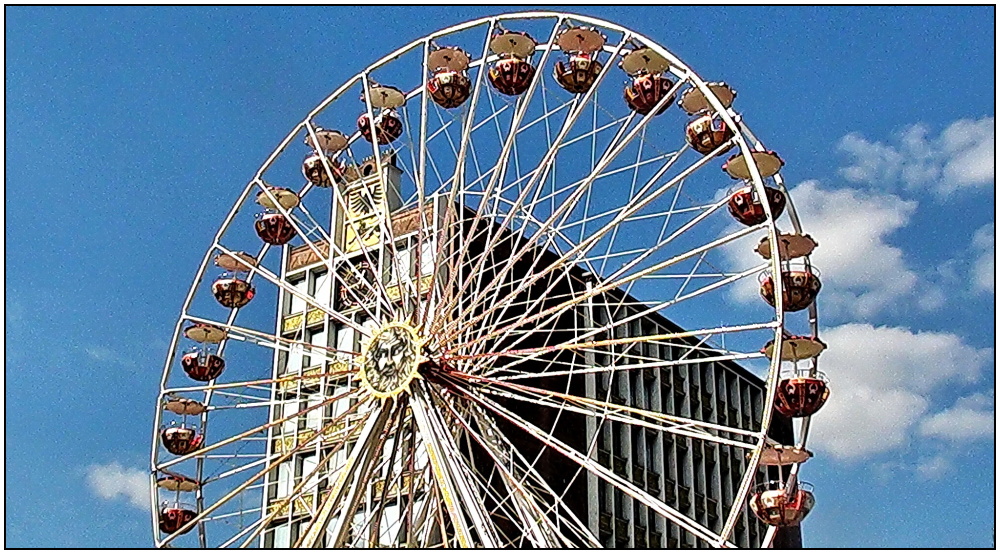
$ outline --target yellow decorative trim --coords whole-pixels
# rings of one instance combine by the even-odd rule
[[[412,478],[410,473],[402,475],[402,479],[394,479],[387,493],[388,495],[405,494],[409,491]],[[373,492],[375,496],[381,495],[385,486],[385,479],[378,479],[373,484]],[[412,489],[416,492],[420,490],[422,483],[419,479]]]
[[[272,500],[268,505],[268,516],[277,511],[279,517],[288,515],[290,505],[294,503],[294,511],[295,515],[310,513],[314,500],[314,493],[306,493],[295,498],[293,502],[283,505],[279,511],[278,506],[285,502],[288,502],[288,497],[278,498]]]
[[[388,297],[392,302],[397,302],[401,299],[400,286],[396,284],[387,286],[386,291]],[[429,275],[422,277],[419,281],[419,294],[426,294],[430,288],[430,284],[433,277]],[[412,281],[409,281],[402,283],[404,288],[409,289],[413,286]]]
[[[319,385],[323,374],[322,366],[315,366],[304,370],[300,376],[293,374],[283,376],[288,380],[284,380],[279,383],[279,391],[284,392],[288,392],[297,388],[300,383],[303,388],[313,386]]]
[[[386,286],[386,291],[388,298],[392,301],[399,301],[401,297],[399,285],[394,285]]]
[[[306,326],[310,326],[315,324],[322,323],[324,319],[324,311],[318,308],[309,311],[308,313],[298,313],[286,316],[282,319],[282,333],[289,333],[301,328],[304,316]]]
[[[330,373],[346,373],[350,368],[351,360],[347,359],[338,359],[329,363],[330,369]],[[337,377],[338,379],[343,377]]]
[[[301,327],[302,321],[304,316],[303,312],[285,317],[282,322],[282,332],[287,333],[295,330]]]
[[[324,312],[319,309],[315,309],[307,313],[306,318],[306,326],[322,322],[324,317]]]

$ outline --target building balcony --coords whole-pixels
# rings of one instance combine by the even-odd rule
[[[712,525],[718,523],[720,518],[718,514],[714,509],[710,509],[707,513],[707,518],[708,522]]]
[[[646,532],[646,528],[642,526],[634,526],[634,544],[635,548],[647,548],[648,546],[647,536]]]
[[[673,397],[675,410],[680,410],[684,404],[685,396],[683,392],[679,390],[675,390]]]
[[[705,450],[705,457],[709,463],[713,464],[717,462],[717,451],[713,447],[706,445]]]
[[[610,451],[603,449],[597,449],[597,460],[598,464],[604,467],[610,467],[611,463],[611,455]]]
[[[651,494],[655,495],[659,495],[661,491],[660,480],[659,482],[660,477],[659,473],[651,471],[646,471],[646,488]]]
[[[624,540],[627,544],[629,536],[629,522],[627,519],[616,517],[614,520],[614,526],[616,541]]]
[[[701,393],[701,400],[704,410],[708,412],[714,412],[715,408],[714,402],[711,394],[707,393]]]
[[[683,486],[678,486],[678,493],[677,504],[681,511],[685,512],[691,507],[690,492],[690,488]]]
[[[622,457],[617,456],[613,456],[613,471],[617,474],[623,477],[627,475],[627,459]]]
[[[606,534],[609,538],[612,532],[612,522],[613,518],[612,514],[602,511],[599,513],[598,524],[598,529],[602,536]]]
[[[641,469],[637,468],[633,468],[631,482],[640,488],[646,488],[645,472]]]

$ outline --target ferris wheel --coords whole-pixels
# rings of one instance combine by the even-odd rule
[[[785,162],[753,135],[736,107],[736,90],[724,82],[706,82],[668,50],[634,31],[592,17],[532,11],[486,18],[443,29],[388,54],[340,86],[293,128],[242,190],[209,246],[177,320],[157,399],[151,458],[153,540],[158,547],[436,547],[582,547],[767,546],[809,514],[815,498],[799,476],[811,417],[830,394],[816,359],[825,347],[816,334],[819,274],[808,260],[817,243],[802,230],[779,171]]]

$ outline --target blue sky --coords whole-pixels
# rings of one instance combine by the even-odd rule
[[[6,8],[6,282],[6,538],[8,547],[149,546],[149,523],[142,494],[153,410],[163,359],[184,294],[212,236],[243,185],[289,129],[334,88],[383,54],[434,30],[498,11],[487,7],[395,8],[16,8]],[[806,229],[821,243],[814,260],[824,273],[821,320],[830,350],[820,361],[832,380],[833,396],[815,424],[812,447],[818,455],[802,471],[817,490],[818,506],[803,526],[804,543],[814,547],[970,547],[992,545],[995,514],[994,392],[995,44],[993,7],[933,8],[863,7],[587,8],[580,11],[633,29],[663,44],[708,80],[724,79],[739,91],[737,105],[759,136],[788,162],[783,173]]]

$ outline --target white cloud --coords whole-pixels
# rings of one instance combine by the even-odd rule
[[[973,264],[971,277],[974,291],[994,293],[995,287],[995,260],[994,256],[995,240],[995,231],[994,224],[990,223],[978,229],[974,235],[971,248],[976,258]]]
[[[98,362],[105,363],[113,363],[129,367],[135,362],[129,360],[124,356],[113,350],[102,345],[92,345],[83,347],[83,349],[87,356]]]
[[[851,323],[825,330],[821,335],[830,348],[819,357],[819,367],[831,378],[831,394],[828,403],[813,419],[815,432],[811,434],[815,448],[842,460],[855,460],[904,447],[918,436],[937,437],[923,432],[923,425],[937,431],[936,414],[928,415],[930,408],[929,395],[950,387],[978,382],[982,368],[991,357],[991,350],[970,347],[956,334],[935,332],[917,332],[895,327],[875,327],[867,324]]]
[[[123,499],[134,507],[144,510],[149,510],[150,506],[149,485],[149,472],[139,469],[127,468],[116,462],[106,464],[97,464],[89,466],[86,471],[87,482],[93,492],[102,499],[111,500]]]
[[[900,182],[911,190],[930,189],[943,198],[960,190],[979,188],[995,182],[994,117],[984,117],[978,120],[964,119],[953,122],[936,137],[929,136],[930,130],[923,124],[910,125],[897,135],[894,146],[868,140],[858,133],[851,133],[843,137],[838,144],[838,149],[853,158],[851,164],[840,170],[841,175],[853,182],[867,183],[882,187],[891,187]]]
[[[975,394],[970,396],[959,399],[954,406],[925,418],[921,423],[919,431],[924,436],[940,438],[960,442],[974,439],[992,437],[994,430],[994,414],[992,398],[984,394]]]
[[[892,194],[848,188],[828,188],[810,179],[789,190],[805,231],[820,244],[811,257],[814,266],[820,270],[823,287],[818,300],[825,317],[844,317],[868,319],[892,307],[899,309],[914,305],[923,310],[934,310],[944,304],[944,293],[929,283],[908,266],[904,252],[889,242],[890,235],[908,224],[917,206],[916,201],[906,201]],[[761,260],[752,248],[758,237],[743,242],[738,241],[728,244],[724,252],[740,267],[748,267]],[[747,283],[733,289],[737,300],[756,301],[756,283]]]
[[[949,457],[941,454],[929,458],[925,458],[919,461],[914,469],[920,477],[926,480],[931,480],[940,478],[947,474],[953,467],[953,463]]]
[[[91,346],[83,348],[88,356],[97,361],[113,361],[118,359],[114,352],[107,348],[102,346]]]
[[[871,470],[876,478],[883,484],[887,484],[896,479],[903,473],[914,473],[918,479],[924,481],[936,480],[945,476],[954,469],[954,450],[945,450],[932,455],[919,456],[914,460],[912,456],[902,456],[895,459],[871,463],[867,469]]]
[[[959,120],[948,127],[940,137],[942,148],[947,157],[943,172],[945,193],[958,188],[983,185],[993,182],[995,178],[995,123],[993,117],[987,117],[977,121],[969,120]]]
[[[884,308],[915,291],[919,279],[916,273],[907,266],[902,250],[888,243],[888,236],[907,225],[917,206],[916,202],[903,200],[897,196],[845,188],[840,189],[824,188],[816,181],[805,181],[790,191],[807,232],[817,240],[819,245],[812,257],[813,263],[821,270],[826,289],[821,295],[821,304],[824,308],[831,307],[837,312],[860,317],[870,317]]]
[[[893,147],[869,141],[858,133],[850,133],[841,138],[838,144],[838,149],[854,156],[854,165],[845,167],[840,170],[841,175],[850,181],[855,182],[875,183],[888,180],[894,180],[900,171],[903,163],[902,155]]]

